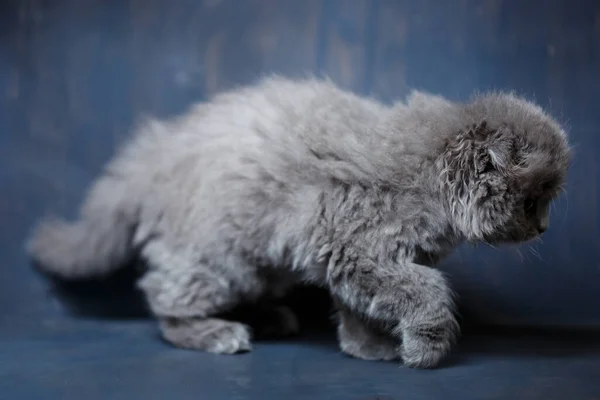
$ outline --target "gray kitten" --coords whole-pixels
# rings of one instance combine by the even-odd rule
[[[495,243],[527,241],[548,228],[548,207],[564,181],[571,154],[566,135],[558,124],[537,106],[510,94],[484,94],[463,105],[435,96],[414,91],[407,100],[390,106],[340,90],[330,82],[316,80],[294,81],[274,77],[254,85],[218,95],[209,102],[196,105],[182,117],[163,122],[146,121],[129,144],[123,148],[89,192],[78,221],[47,220],[39,226],[28,245],[29,251],[46,271],[67,279],[99,276],[117,268],[136,254],[148,262],[148,269],[139,283],[166,339],[177,346],[219,353],[234,353],[251,349],[251,330],[247,325],[216,317],[238,305],[279,298],[295,283],[306,282],[328,288],[339,309],[339,345],[346,354],[365,359],[401,359],[411,367],[435,367],[448,353],[460,330],[453,314],[452,293],[441,272],[431,267],[463,241]],[[299,327],[291,310],[281,307],[270,310],[280,335],[294,333]]]

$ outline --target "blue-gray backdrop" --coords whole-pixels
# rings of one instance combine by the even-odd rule
[[[463,248],[444,264],[462,300],[462,312],[473,320],[502,324],[578,326],[600,326],[599,174],[600,170],[600,3],[593,0],[499,1],[495,0],[433,1],[385,0],[128,0],[5,0],[0,3],[0,334],[9,336],[32,326],[56,330],[60,321],[73,320],[73,312],[50,291],[50,286],[33,272],[23,251],[23,242],[34,221],[49,211],[72,217],[84,191],[140,114],[172,115],[224,88],[252,82],[268,72],[300,77],[308,73],[327,75],[344,87],[389,101],[416,87],[456,99],[466,99],[472,92],[491,89],[514,90],[538,101],[567,126],[576,150],[566,194],[554,206],[550,229],[540,243],[513,249]],[[39,342],[17,343],[0,359],[17,361],[21,352]],[[126,310],[132,304],[116,298],[118,310]]]

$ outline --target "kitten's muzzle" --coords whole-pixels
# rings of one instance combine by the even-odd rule
[[[548,229],[549,225],[549,218],[547,214],[543,215],[538,219],[537,227],[537,231],[541,234],[543,233]]]

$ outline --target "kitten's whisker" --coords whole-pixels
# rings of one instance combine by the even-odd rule
[[[497,247],[495,246],[489,242],[485,240],[482,240],[483,243],[495,250],[497,250]]]
[[[541,261],[544,261],[539,252],[533,246],[529,246],[529,249],[532,254]]]
[[[563,224],[566,222],[568,214],[569,206],[569,198],[565,189],[563,188],[561,188],[563,192],[565,195],[565,204],[566,202],[565,213],[563,219]]]
[[[516,248],[516,251],[517,253],[520,257],[520,261],[522,262],[524,261],[524,257],[520,249],[518,248]]]

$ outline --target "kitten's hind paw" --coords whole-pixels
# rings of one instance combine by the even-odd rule
[[[254,336],[257,340],[282,338],[296,335],[300,330],[300,325],[297,317],[290,307],[283,305],[278,305],[267,302],[262,302],[257,304],[249,304],[238,307],[230,312],[222,315],[223,319],[239,321],[251,327]]]
[[[298,319],[292,310],[286,306],[275,306],[266,311],[265,319],[262,325],[256,327],[257,336],[263,338],[276,338],[292,336],[298,333],[300,329],[300,327]]]
[[[249,327],[241,323],[222,320],[218,319],[174,318],[166,318],[161,320],[161,329],[163,333],[163,337],[172,344],[178,347],[202,350],[214,353],[223,354],[233,354],[251,351],[251,332]]]

